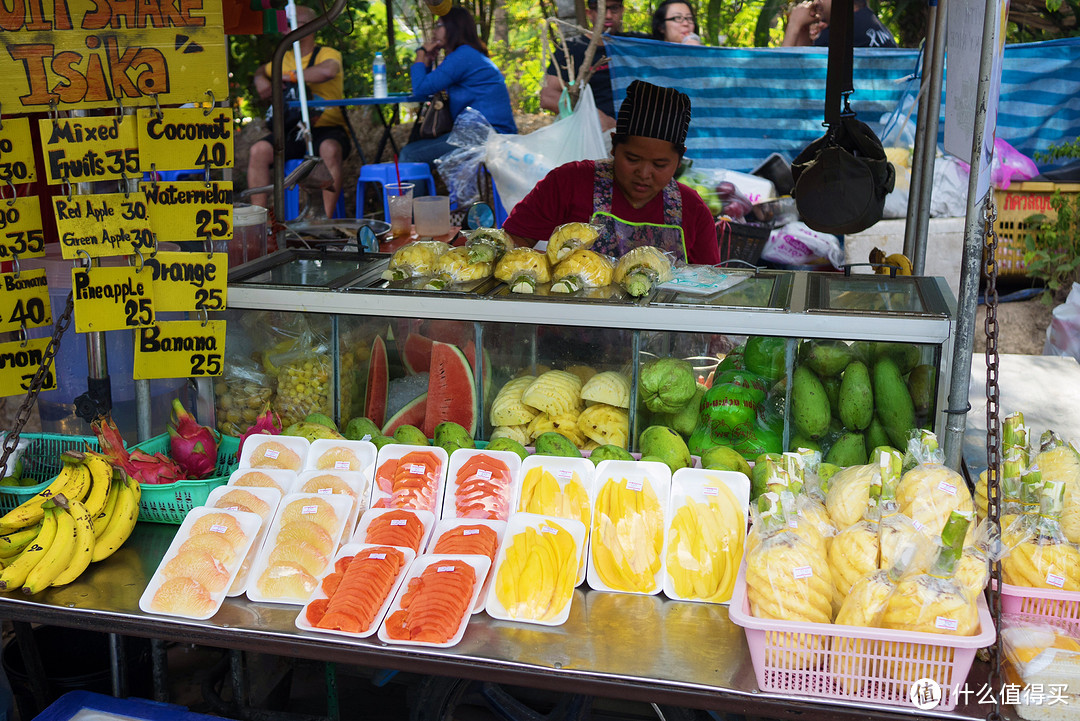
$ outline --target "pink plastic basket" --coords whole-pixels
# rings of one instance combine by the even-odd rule
[[[1076,624],[1080,624],[1080,592],[1016,586],[1002,583],[1001,587],[1002,613],[1021,614]]]
[[[980,596],[977,603],[981,632],[977,635],[968,637],[805,622],[790,622],[755,618],[749,614],[744,564],[739,573],[729,608],[729,617],[736,624],[744,628],[759,687],[762,691],[913,707],[909,694],[912,683],[928,677],[941,685],[942,698],[935,710],[951,710],[957,705],[959,686],[965,682],[977,649],[992,645],[996,637],[993,621],[984,598]]]

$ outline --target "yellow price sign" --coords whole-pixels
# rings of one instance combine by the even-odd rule
[[[150,226],[145,199],[138,193],[108,193],[91,195],[59,196],[52,198],[63,258],[74,260],[82,250],[92,257],[131,255],[137,250],[151,252],[156,244]]]
[[[8,332],[26,328],[39,327],[52,324],[52,317],[46,277],[44,268],[43,269],[0,274],[0,285],[4,292],[0,294],[0,332]]]
[[[153,287],[148,269],[131,267],[94,267],[90,268],[74,268],[72,272],[75,318],[75,327],[78,332],[88,332],[129,329],[153,325],[156,317],[154,308]]]
[[[42,363],[50,338],[46,338],[0,343],[0,397],[22,395],[29,390],[30,384]],[[52,367],[45,376],[42,390],[52,390],[56,388],[55,375]]]
[[[164,321],[150,327],[137,330],[133,372],[133,379],[147,379],[217,376],[223,372],[226,321]]]
[[[119,102],[127,106],[154,107],[156,98],[161,105],[175,105],[208,98],[208,90],[219,100],[228,97],[227,59],[221,0],[141,0],[137,2],[98,0],[19,0],[0,4],[0,33],[5,37],[0,58],[0,93],[5,111],[16,114],[48,110],[52,102],[60,111],[75,108],[115,108]]]
[[[18,117],[16,118],[5,118],[0,125],[0,182],[22,183],[36,181],[36,165],[33,153],[29,118]]]
[[[38,120],[48,184],[72,183],[119,179],[128,176],[138,176],[140,172],[139,154],[135,119],[130,116],[66,118]]]
[[[178,181],[174,182],[140,183],[140,189],[146,201],[151,228],[158,241],[229,240],[233,237],[233,187],[231,182],[213,181],[208,185],[201,181]]]
[[[199,108],[171,108],[162,110],[140,109],[137,114],[140,161],[144,167],[160,170],[184,170],[209,166],[213,168],[233,167],[233,139],[234,131],[232,110],[227,108],[210,108],[209,112]]]
[[[159,252],[145,260],[145,266],[151,270],[154,289],[155,308],[157,312],[205,310],[210,311],[220,311],[226,308],[228,253],[209,254],[197,252]]]
[[[17,255],[19,259],[44,257],[44,236],[39,198],[35,196],[0,201],[0,261],[8,260]]]

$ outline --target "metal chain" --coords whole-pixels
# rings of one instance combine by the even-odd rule
[[[987,286],[985,296],[985,330],[987,461],[987,516],[1000,537],[1000,516],[1001,506],[999,473],[1001,469],[1001,442],[999,373],[998,322],[997,318],[998,294],[996,284],[998,272],[996,257],[998,240],[995,229],[997,213],[992,191],[985,204],[984,215],[986,246],[985,250]],[[989,682],[993,703],[987,721],[1000,721],[1002,679],[1000,642],[991,647]],[[996,628],[1001,628],[1001,560],[995,560],[990,565],[989,597],[991,610]]]
[[[73,293],[69,291],[64,312],[54,325],[53,334],[43,354],[42,362],[31,381],[26,395],[17,412],[14,426],[7,434],[2,445],[2,453],[0,453],[0,478],[6,474],[8,459],[17,446],[21,432],[29,418],[38,395],[48,374],[62,337],[70,324],[74,308]]]

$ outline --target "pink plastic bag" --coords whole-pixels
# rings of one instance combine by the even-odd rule
[[[1018,151],[1006,141],[1000,138],[995,138],[994,147],[994,155],[991,170],[991,182],[1000,189],[1007,190],[1013,181],[1022,181],[1030,179],[1038,175],[1040,171],[1032,159]],[[966,172],[970,170],[970,166],[960,161]]]

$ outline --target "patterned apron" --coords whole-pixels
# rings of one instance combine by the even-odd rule
[[[599,237],[591,249],[616,259],[635,247],[648,245],[673,254],[678,259],[686,263],[687,257],[682,226],[682,201],[677,182],[673,178],[662,191],[664,215],[664,224],[636,223],[624,221],[611,213],[612,197],[615,187],[613,173],[613,162],[609,159],[595,161],[592,224],[600,226]]]

